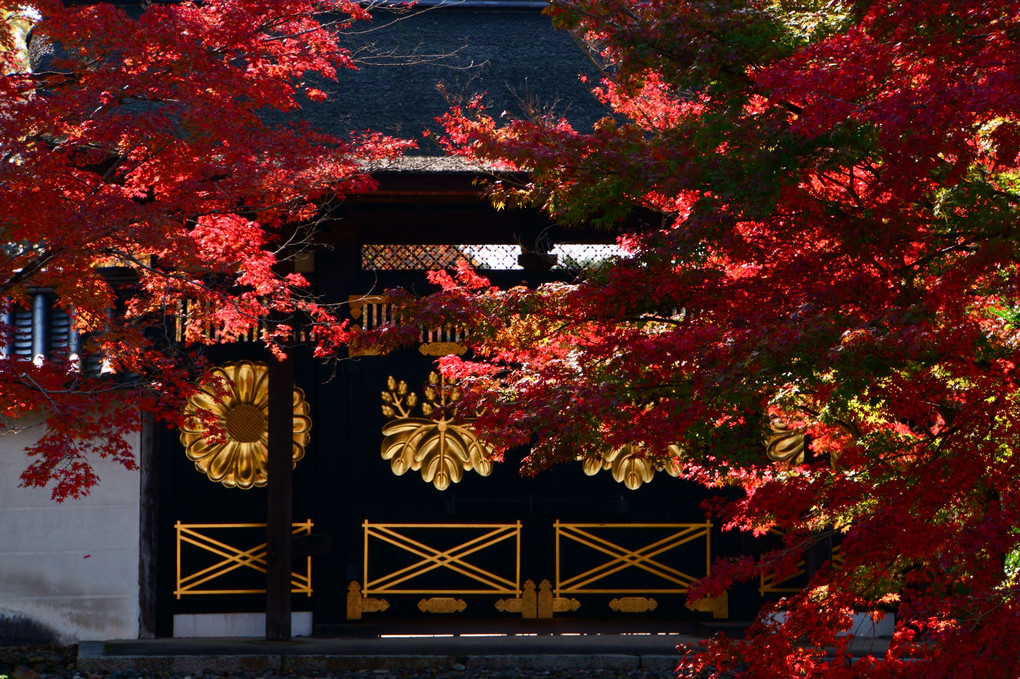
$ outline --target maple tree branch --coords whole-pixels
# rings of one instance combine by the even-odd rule
[[[123,391],[127,388],[140,387],[144,385],[140,381],[133,384],[111,378],[104,381],[107,386],[84,389],[56,389],[40,385],[36,380],[26,373],[15,374],[22,384],[43,395],[50,401],[55,409],[57,405],[51,395],[69,395],[92,394],[97,395]],[[74,384],[81,384],[80,374]]]
[[[905,275],[909,272],[908,278],[913,278],[928,265],[943,257],[955,252],[973,252],[977,245],[978,240],[970,240],[941,248],[934,252],[919,258],[910,263],[896,270],[898,275]]]
[[[0,298],[5,297],[16,287],[26,283],[39,273],[49,264],[62,254],[62,251],[58,249],[47,250],[42,253],[8,277],[5,281],[0,282]]]
[[[836,418],[832,421],[843,428],[855,439],[860,439],[862,435],[860,428],[852,422]],[[792,404],[795,409],[808,415],[817,420],[821,420],[821,412],[802,404]]]
[[[636,322],[645,323],[660,323],[678,326],[684,325],[686,318],[679,319],[665,316],[644,314],[636,317]]]

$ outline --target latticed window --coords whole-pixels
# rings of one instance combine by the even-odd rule
[[[615,259],[624,256],[624,251],[617,244],[559,244],[550,253],[557,255],[557,261],[552,269],[579,273],[594,270],[607,265]]]
[[[521,246],[512,244],[454,245],[390,245],[366,244],[362,247],[362,270],[428,270],[453,268],[460,261],[465,261],[477,270],[523,270],[518,258],[522,253]],[[560,244],[547,253],[556,257],[551,269],[578,273],[602,266],[621,254],[621,249],[616,244]]]
[[[453,268],[461,259],[475,265],[470,255],[462,249],[466,246],[448,245],[374,245],[366,244],[361,247],[362,270],[425,270]]]
[[[64,311],[54,306],[53,295],[45,290],[37,290],[31,293],[31,299],[28,306],[19,306],[9,302],[0,302],[0,323],[8,334],[0,347],[0,355],[37,360],[42,360],[48,357],[57,356],[65,358],[79,354],[79,338],[72,325],[70,316]]]

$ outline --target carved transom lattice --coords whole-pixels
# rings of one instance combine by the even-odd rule
[[[386,326],[400,325],[405,322],[389,297],[382,295],[358,295],[349,297],[351,316],[355,322],[353,327],[364,331],[377,329]],[[468,334],[467,329],[456,324],[430,328],[420,327],[418,333],[420,345],[419,350],[423,355],[440,356],[466,353],[466,348],[463,342]],[[362,344],[355,342],[350,347],[351,356],[364,356],[379,355],[380,351],[370,344]]]

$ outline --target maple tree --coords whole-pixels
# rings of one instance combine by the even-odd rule
[[[210,0],[150,5],[134,16],[108,3],[64,5],[54,0],[37,0],[26,10],[22,2],[0,2],[0,206],[0,296],[16,310],[44,289],[83,339],[80,352],[27,360],[10,351],[16,329],[4,326],[0,364],[0,416],[7,430],[41,419],[44,433],[28,451],[33,461],[22,477],[23,486],[52,486],[53,498],[80,497],[98,480],[90,462],[97,455],[135,466],[129,440],[147,410],[176,418],[181,398],[191,389],[191,346],[229,341],[254,332],[276,349],[289,341],[293,328],[278,319],[301,317],[322,355],[330,354],[345,335],[334,311],[309,296],[306,281],[283,261],[298,252],[308,232],[292,225],[309,223],[331,199],[372,188],[364,166],[400,154],[408,144],[368,132],[337,138],[301,123],[298,108],[326,96],[314,85],[353,65],[339,35],[352,21],[368,18],[364,6],[341,0]],[[32,49],[40,56],[33,71],[17,43],[23,24],[32,23]]]
[[[460,322],[470,329],[471,358],[444,358],[443,369],[471,390],[464,398],[482,411],[475,429],[499,451],[526,446],[525,471],[634,446],[708,488],[740,488],[740,498],[707,507],[730,530],[784,533],[782,549],[716,564],[690,598],[716,594],[736,581],[791,568],[812,544],[838,540],[841,564],[824,563],[804,590],[763,611],[744,639],[716,638],[684,659],[681,676],[818,677],[1016,677],[1020,669],[1017,545],[1020,508],[1020,333],[1018,224],[1020,205],[1020,2],[997,0],[735,0],[721,1],[553,0],[548,10],[556,24],[581,36],[605,65],[605,77],[592,90],[613,112],[586,132],[547,112],[525,121],[491,117],[481,96],[454,108],[444,119],[447,148],[490,168],[527,172],[524,183],[497,176],[489,186],[496,204],[538,205],[560,222],[624,226],[626,255],[575,283],[500,290],[467,269],[432,276],[444,289],[425,300],[400,299],[426,322]],[[887,652],[851,661],[851,613],[895,610],[897,626]],[[383,329],[374,340],[396,343],[406,329]]]

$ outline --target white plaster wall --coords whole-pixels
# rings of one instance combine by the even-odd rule
[[[66,642],[139,637],[139,473],[105,460],[92,460],[101,482],[85,499],[53,502],[48,489],[18,488],[19,475],[30,463],[23,450],[38,434],[29,431],[0,433],[0,615],[27,617],[55,631]],[[137,459],[138,438],[133,442]]]

